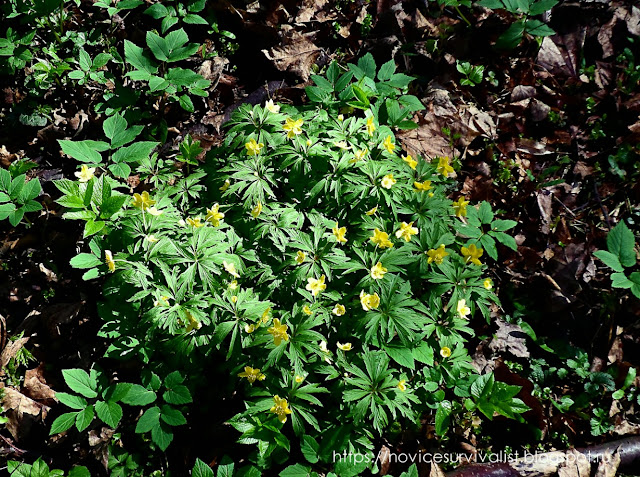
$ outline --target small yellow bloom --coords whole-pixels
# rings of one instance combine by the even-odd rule
[[[339,316],[343,316],[346,312],[344,305],[340,304],[336,304],[333,309],[332,312],[334,315]]]
[[[456,202],[453,202],[453,206],[455,213],[456,217],[460,217],[465,216],[467,215],[467,211],[466,208],[469,203],[469,201],[465,201],[465,196],[461,196]]]
[[[302,310],[305,314],[310,316],[311,315],[314,313],[308,305],[305,305]]]
[[[483,254],[483,248],[477,248],[475,244],[471,244],[469,247],[461,247],[461,253],[465,259],[465,263],[471,262],[476,265],[482,265],[479,259]]]
[[[276,395],[273,399],[274,399],[274,406],[269,411],[276,414],[280,422],[284,424],[287,420],[287,415],[291,414],[291,410],[288,408],[288,404],[287,400]]]
[[[344,121],[344,116],[343,114],[339,114],[337,118],[340,122]]]
[[[419,231],[417,227],[413,227],[413,222],[407,223],[402,221],[400,228],[396,233],[396,238],[403,238],[407,242],[411,241],[411,236],[417,235]]]
[[[371,116],[367,119],[366,126],[366,130],[369,136],[372,136],[376,128],[376,127],[374,123],[374,118],[375,117]]]
[[[431,263],[434,262],[438,265],[442,264],[444,257],[450,255],[446,252],[444,243],[442,244],[436,249],[432,249],[427,252],[428,257],[427,263]]]
[[[343,150],[348,150],[350,147],[346,141],[339,141],[335,143],[336,144],[334,145]]]
[[[258,202],[256,206],[252,209],[250,213],[253,218],[257,218],[260,214],[262,210],[262,206],[261,202]]]
[[[112,255],[111,251],[107,250],[105,250],[105,262],[107,265],[110,272],[114,272],[116,268],[116,265]]]
[[[449,158],[445,156],[446,157],[441,157],[440,156],[438,165],[436,169],[437,172],[442,174],[445,178],[449,176],[449,174],[455,173],[453,168],[450,164],[450,160]]]
[[[306,290],[311,291],[313,296],[315,297],[326,289],[325,279],[325,275],[323,275],[318,279],[312,278],[308,278],[308,283],[306,286]]]
[[[339,227],[338,223],[336,221],[336,225],[332,230],[333,234],[336,238],[337,242],[342,243],[340,244],[345,243],[348,241],[345,237],[346,233],[346,227]]]
[[[246,324],[244,328],[247,333],[250,334],[254,332],[256,328],[257,327],[253,324]]]
[[[194,317],[193,316],[187,309],[185,312],[188,324],[187,325],[186,334],[199,329],[202,327],[202,323]]]
[[[445,346],[443,347],[442,347],[440,351],[440,355],[444,358],[447,358],[451,356],[452,352],[450,348]]]
[[[391,187],[398,182],[394,179],[393,174],[388,174],[383,177],[383,178],[381,182],[381,187],[388,189],[391,189]]]
[[[394,143],[392,141],[392,136],[390,135],[388,136],[387,136],[383,142],[383,146],[389,153],[393,153],[396,147]]]
[[[337,347],[343,351],[348,351],[352,350],[352,344],[350,343],[346,343],[342,344],[339,342],[336,343]]]
[[[380,299],[376,291],[373,295],[365,293],[363,289],[360,294],[360,299],[363,310],[367,311],[378,308],[380,303]]]
[[[75,172],[74,174],[78,179],[79,182],[83,183],[87,182],[93,178],[96,168],[90,168],[86,165],[82,164],[80,172]]]
[[[483,285],[485,289],[490,290],[493,288],[493,284],[491,279],[488,278],[483,281]]]
[[[296,383],[300,383],[304,381],[304,376],[299,375],[295,375],[295,377],[294,379]]]
[[[389,239],[388,233],[378,230],[380,229],[376,228],[372,237],[371,236],[369,240],[381,248],[389,248],[393,247],[393,243]]]
[[[407,154],[406,156],[402,156],[403,161],[407,163],[411,168],[411,169],[415,170],[418,163],[417,161],[413,159],[411,155]]]
[[[268,333],[272,334],[274,339],[274,345],[279,346],[282,340],[287,341],[289,340],[289,336],[287,333],[288,326],[280,323],[280,321],[278,318],[274,318],[272,327],[268,328]]]
[[[159,300],[154,301],[154,307],[163,307],[170,306],[169,299],[169,297],[167,296],[161,296]]]
[[[428,180],[421,183],[416,181],[413,185],[414,185],[414,189],[418,192],[422,192],[427,191],[431,189],[431,182],[432,181]]]
[[[271,98],[266,102],[265,106],[265,110],[266,109],[270,112],[276,114],[280,112],[280,105],[276,105]]]
[[[271,307],[268,307],[263,313],[261,317],[261,323],[266,324],[269,320],[270,319]]]
[[[374,207],[365,213],[367,216],[371,216],[375,214],[377,212],[378,206]]]
[[[367,148],[361,150],[354,153],[354,158],[349,161],[350,164],[353,164],[365,158],[368,152]]]
[[[156,204],[156,201],[152,200],[149,195],[148,191],[143,191],[142,194],[135,193],[133,196],[133,206],[140,209],[145,210],[152,206]]]
[[[160,240],[153,235],[148,235],[147,237],[146,235],[146,240],[151,243],[155,243],[159,241]]]
[[[236,304],[238,300],[238,297],[234,295],[232,296],[231,297],[231,302],[234,304]]]
[[[231,262],[231,263],[228,262],[223,260],[223,266],[226,271],[230,274],[236,278],[239,278],[240,276],[236,269],[235,264]]]
[[[399,380],[397,387],[401,390],[399,391],[405,392],[406,390],[406,380],[402,379],[404,380]]]
[[[163,213],[163,211],[159,210],[154,206],[153,207],[149,207],[146,212],[151,215],[154,216],[161,216]]]
[[[370,274],[373,279],[377,280],[382,279],[385,274],[386,274],[388,270],[386,268],[382,266],[381,262],[377,262],[377,264],[372,267],[370,271]]]
[[[251,138],[245,145],[247,151],[247,155],[251,156],[255,156],[259,155],[260,152],[264,145],[263,143],[259,143],[254,139],[256,138]]]
[[[187,218],[186,220],[186,224],[195,228],[199,228],[204,226],[205,224],[201,222],[201,218],[199,217],[195,217],[197,218]]]
[[[246,366],[243,372],[239,373],[237,376],[242,378],[246,378],[249,383],[253,384],[256,380],[261,381],[265,379],[266,377],[264,374],[260,372],[260,369]]]
[[[457,304],[457,308],[456,309],[461,318],[467,318],[467,317],[471,312],[470,308],[466,305],[466,300],[464,299],[460,299]]]
[[[306,257],[306,253],[302,251],[298,251],[296,255],[295,262],[299,265],[303,263],[305,261]]]
[[[222,192],[224,192],[230,187],[231,183],[229,179],[226,179],[224,183],[219,189]]]
[[[207,213],[205,219],[205,221],[209,222],[213,224],[213,226],[218,227],[224,218],[225,214],[220,212],[219,209],[220,207],[218,203],[215,203],[211,209],[207,208]]]
[[[234,280],[229,283],[228,287],[230,290],[234,290],[238,289],[238,284],[237,280]]]
[[[320,350],[325,353],[329,353],[329,351],[327,347],[326,341],[321,341],[319,345]]]
[[[287,132],[287,138],[292,139],[294,136],[302,134],[301,126],[303,125],[303,119],[294,120],[291,118],[286,118],[285,123],[283,126],[283,130]]]

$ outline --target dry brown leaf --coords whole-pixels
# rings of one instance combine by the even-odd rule
[[[521,101],[521,100],[536,97],[536,90],[534,86],[516,85],[512,91],[510,100],[512,103]]]
[[[55,393],[47,384],[43,375],[44,363],[42,363],[36,368],[26,371],[23,389],[24,394],[32,399],[41,401],[48,400],[55,400]]]
[[[566,452],[566,460],[558,469],[558,477],[589,477],[591,467],[586,457],[574,449],[572,449]]]
[[[551,73],[560,76],[571,76],[575,73],[568,65],[558,45],[549,37],[545,37],[542,42],[537,58],[537,63]]]
[[[598,466],[596,473],[594,477],[615,477],[620,464],[621,458],[619,451],[617,449],[614,455],[609,451],[605,452]]]
[[[210,60],[205,60],[199,68],[198,73],[206,79],[210,81],[211,85],[208,90],[214,90],[217,86],[223,73],[224,69],[229,62],[229,60],[225,58],[219,57],[215,57]]]
[[[390,450],[388,446],[382,445],[382,446],[378,454],[378,463],[380,467],[380,475],[385,475],[389,472],[390,466]]]
[[[312,66],[316,63],[323,53],[321,49],[314,44],[312,40],[315,36],[315,32],[311,32],[303,34],[296,31],[291,31],[291,33],[283,39],[282,46],[275,47],[268,50],[261,50],[265,55],[274,65],[279,71],[295,73],[304,81],[308,80],[310,76]]]
[[[442,469],[436,463],[432,463],[430,472],[429,477],[445,477],[445,475]]]
[[[502,353],[507,352],[517,357],[528,358],[530,355],[526,345],[526,334],[521,327],[515,324],[512,324],[500,319],[497,319],[498,330],[490,344],[489,347],[494,353]]]
[[[115,430],[108,427],[102,427],[99,432],[94,429],[89,432],[88,440],[89,444],[92,448],[92,451],[95,456],[103,465],[106,470],[108,468],[109,452],[109,445],[114,434]]]
[[[19,440],[25,438],[28,434],[33,424],[40,422],[45,419],[50,409],[49,407],[39,403],[24,395],[14,388],[6,387],[4,390],[4,397],[2,401],[2,406],[8,419],[6,426],[14,439]]]
[[[25,344],[29,341],[30,337],[24,337],[18,339],[14,341],[10,341],[2,351],[0,355],[0,376],[4,375],[4,368],[9,362]]]
[[[304,0],[302,5],[295,18],[295,23],[302,24],[312,22],[317,22],[324,23],[324,22],[336,20],[337,16],[334,8],[326,8],[331,6],[328,0]]]

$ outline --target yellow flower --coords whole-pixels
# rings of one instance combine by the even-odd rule
[[[397,182],[393,177],[393,174],[388,174],[383,177],[383,178],[381,182],[381,186],[384,188],[389,189]]]
[[[238,297],[234,295],[235,296],[231,296],[231,300],[233,304],[236,304],[238,300]]]
[[[418,192],[422,192],[427,191],[431,189],[431,182],[432,181],[428,180],[421,183],[416,181],[413,185],[414,185],[414,189]]]
[[[447,358],[451,356],[452,352],[450,348],[445,346],[443,347],[442,347],[440,351],[440,355],[444,358]]]
[[[246,324],[244,330],[249,334],[253,333],[255,331],[256,327],[254,324]]]
[[[266,102],[265,106],[265,110],[266,109],[270,112],[276,114],[280,112],[280,106],[275,104],[272,99],[270,99]]]
[[[325,279],[325,275],[323,275],[318,279],[308,278],[308,283],[306,286],[306,290],[311,291],[313,296],[316,296],[326,289]]]
[[[493,286],[492,280],[487,278],[483,281],[483,285],[485,289],[490,290],[494,287]]]
[[[300,383],[304,381],[304,376],[299,375],[295,375],[295,377],[294,379],[296,383]]]
[[[466,304],[466,300],[464,299],[460,299],[457,304],[457,308],[456,309],[461,318],[467,318],[471,311],[469,307]]]
[[[390,135],[388,136],[387,136],[383,142],[383,146],[389,153],[393,153],[396,147],[394,143],[392,141],[392,136]]]
[[[364,213],[368,216],[374,215],[377,211],[378,207],[377,206]]]
[[[405,392],[406,390],[406,380],[402,379],[404,380],[399,380],[397,387],[401,390],[399,391]]]
[[[332,230],[333,234],[336,238],[337,242],[342,243],[340,244],[345,243],[348,241],[345,237],[346,231],[346,227],[339,227],[338,223],[336,221],[336,225]]]
[[[169,299],[169,297],[167,296],[161,296],[159,300],[154,301],[154,307],[159,307],[170,306]]]
[[[231,263],[228,262],[223,260],[223,266],[226,271],[230,274],[236,278],[239,278],[240,276],[236,269],[235,264],[231,262]]]
[[[344,116],[343,114],[339,114],[337,118],[340,122],[344,121]]]
[[[365,149],[358,151],[357,150],[354,154],[354,158],[349,161],[350,165],[364,159],[367,153],[368,153],[368,149],[366,147]]]
[[[377,227],[374,231],[374,235],[369,240],[381,248],[389,248],[393,247],[393,243],[387,238],[389,237],[387,233],[379,230]]]
[[[326,341],[321,341],[319,345],[320,350],[325,353],[329,353],[329,351],[327,347]]]
[[[336,343],[337,347],[343,351],[348,351],[352,350],[352,344],[350,343],[346,343],[342,344],[339,342]]]
[[[254,139],[256,138],[251,138],[245,145],[247,151],[247,155],[252,156],[257,156],[260,152],[264,145],[263,143],[259,143]]]
[[[253,218],[257,218],[260,214],[262,210],[262,206],[261,202],[258,202],[256,206],[252,209],[250,213]]]
[[[460,217],[465,216],[467,215],[467,211],[466,208],[469,203],[469,201],[465,201],[465,196],[461,196],[456,202],[453,202],[453,206],[455,213],[456,217]]]
[[[334,145],[343,150],[347,150],[350,148],[347,142],[345,141],[339,141],[335,143],[336,144]]]
[[[271,307],[268,307],[263,313],[261,317],[261,323],[265,324],[269,321],[270,317]]]
[[[110,272],[114,272],[116,268],[116,265],[112,255],[111,251],[107,250],[105,250],[105,262],[107,265]]]
[[[219,204],[215,203],[211,209],[207,208],[207,213],[205,219],[205,221],[212,223],[215,228],[219,226],[221,221],[223,221],[225,214],[220,212],[219,211]]]
[[[294,120],[291,118],[286,118],[285,123],[283,126],[283,130],[287,132],[287,138],[293,138],[294,136],[302,134],[301,126],[303,125],[303,119]]]
[[[465,259],[465,263],[468,263],[470,261],[474,264],[478,265],[482,265],[479,259],[483,254],[483,248],[477,248],[475,244],[471,244],[468,248],[466,247],[462,247],[461,252]]]
[[[413,222],[407,223],[402,221],[400,228],[396,233],[396,238],[403,238],[407,242],[411,241],[411,236],[417,235],[419,231],[417,227],[413,227]]]
[[[440,156],[438,165],[436,169],[437,172],[442,174],[445,178],[450,174],[455,172],[453,168],[450,164],[450,160],[449,158],[445,156],[446,157],[441,157]]]
[[[279,346],[282,340],[287,341],[289,340],[289,336],[287,333],[288,326],[280,323],[280,321],[278,318],[274,318],[273,322],[273,326],[267,329],[268,333],[272,334],[274,339],[274,345]]]
[[[228,288],[231,290],[236,290],[238,288],[238,284],[237,280],[234,280],[229,283]]]
[[[427,253],[428,257],[427,263],[431,263],[434,262],[438,265],[442,264],[444,257],[450,255],[446,252],[444,243],[440,245],[437,249],[430,249]]]
[[[333,309],[332,312],[334,315],[339,316],[343,316],[346,312],[346,311],[345,307],[341,304],[336,304]]]
[[[206,224],[201,223],[201,218],[199,217],[195,217],[197,218],[187,218],[185,223],[195,228],[199,228],[204,226]]]
[[[371,116],[367,119],[366,125],[366,129],[369,136],[372,136],[376,128],[374,122],[374,118],[375,117]]]
[[[261,374],[260,369],[247,366],[244,368],[244,372],[238,374],[237,376],[242,378],[246,378],[249,383],[253,384],[256,380],[261,381],[267,377],[262,373]]]
[[[79,182],[83,183],[87,182],[93,178],[96,168],[90,168],[86,165],[82,164],[80,172],[75,172],[74,174],[78,179]]]
[[[153,216],[159,216],[163,214],[163,211],[159,210],[154,206],[153,207],[149,207],[147,210],[147,213]]]
[[[153,235],[148,235],[147,237],[146,235],[146,240],[151,243],[155,243],[159,241],[160,240]]]
[[[377,262],[377,264],[372,267],[370,271],[370,274],[373,279],[378,280],[383,278],[384,274],[386,274],[388,270],[386,268],[382,266],[381,262]]]
[[[142,194],[135,193],[133,196],[133,206],[140,209],[145,210],[154,205],[155,205],[156,201],[152,200],[149,195],[148,191],[143,191]]]
[[[311,314],[312,316],[313,312],[308,305],[305,305],[302,310],[305,314],[310,316]]]
[[[415,170],[418,163],[417,161],[413,159],[411,155],[407,154],[406,156],[402,156],[403,161],[407,163],[411,168],[411,169]]]
[[[224,183],[219,189],[221,192],[225,192],[230,186],[230,184],[231,184],[229,179],[226,179]]]
[[[287,415],[292,413],[288,407],[288,403],[286,399],[282,398],[275,394],[274,398],[274,406],[269,411],[276,414],[280,422],[284,424],[287,420]]]
[[[306,257],[306,253],[302,251],[298,251],[296,255],[295,262],[299,265],[303,263],[305,261]]]
[[[380,299],[376,291],[373,295],[365,293],[363,289],[360,294],[360,299],[363,310],[367,311],[378,308],[380,303]]]
[[[202,327],[202,323],[200,321],[193,317],[193,315],[187,310],[185,310],[186,318],[188,322],[186,333],[190,333],[192,331],[200,329]]]

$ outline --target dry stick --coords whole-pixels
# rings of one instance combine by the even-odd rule
[[[608,212],[605,209],[598,191],[597,188],[597,184],[594,180],[594,188],[595,196],[603,213],[606,222],[609,229],[610,230],[612,228]]]
[[[533,454],[523,458],[517,459],[510,463],[488,464],[473,464],[461,467],[447,473],[445,477],[548,477],[556,474],[561,466],[565,463],[575,462],[575,455],[570,451],[556,451],[540,454]],[[613,455],[617,450],[621,458],[620,469],[627,467],[631,469],[637,469],[640,464],[640,437],[636,436],[585,448],[579,448],[575,450],[591,463],[597,463],[604,459],[605,454]]]

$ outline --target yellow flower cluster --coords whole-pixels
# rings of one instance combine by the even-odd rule
[[[303,124],[303,120],[301,119],[294,120],[291,118],[286,118],[285,123],[283,126],[283,130],[287,132],[287,138],[291,139],[297,135],[303,134],[301,128]]]

